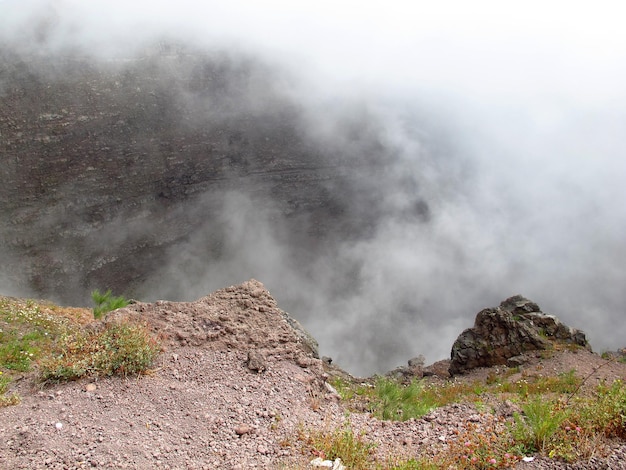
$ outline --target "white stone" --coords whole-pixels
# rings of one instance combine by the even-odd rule
[[[332,468],[333,466],[333,462],[329,460],[323,460],[321,457],[317,457],[310,462],[311,467],[317,467]]]

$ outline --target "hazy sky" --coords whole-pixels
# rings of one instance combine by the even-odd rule
[[[601,104],[624,95],[626,36],[622,22],[626,8],[619,2],[541,2],[463,1],[441,2],[411,1],[254,1],[204,2],[188,0],[171,1],[57,0],[54,4],[66,22],[65,37],[104,43],[123,37],[131,43],[145,34],[156,31],[196,38],[204,42],[263,49],[278,60],[292,61],[326,73],[326,79],[382,87],[399,87],[419,90],[429,87],[485,97],[526,97],[546,94],[588,103]],[[44,1],[3,0],[0,7],[11,12],[1,21],[18,24],[10,18],[26,14],[27,9],[43,10]]]
[[[396,245],[391,253],[381,244],[353,246],[347,257],[367,254],[364,272],[371,272],[371,291],[384,291],[385,274],[404,273],[429,292],[420,303],[434,302],[448,320],[437,333],[423,339],[433,361],[445,356],[459,330],[470,325],[476,311],[463,311],[462,301],[481,307],[480,297],[489,291],[491,302],[520,292],[589,334],[595,349],[625,347],[624,304],[626,300],[626,75],[626,6],[621,2],[530,1],[520,2],[488,1],[252,1],[206,2],[183,0],[174,1],[60,0],[51,2],[0,0],[0,37],[19,38],[25,21],[54,4],[59,28],[53,42],[58,45],[72,43],[106,54],[155,36],[180,37],[203,45],[245,50],[288,68],[297,78],[299,99],[311,105],[335,98],[361,98],[389,107],[417,109],[448,125],[449,134],[475,169],[474,178],[453,200],[430,201],[440,212],[430,234],[415,233],[391,225],[380,236]],[[464,252],[463,276],[458,274],[457,258],[446,247],[461,247]],[[364,310],[369,300],[347,299],[346,310]],[[464,298],[461,291],[476,290]]]

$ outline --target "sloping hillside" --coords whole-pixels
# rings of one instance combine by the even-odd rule
[[[317,358],[316,342],[275,301],[261,283],[253,280],[215,292],[194,302],[135,303],[109,314],[103,322],[89,321],[90,311],[57,307],[48,303],[2,298],[1,320],[2,374],[6,397],[18,395],[13,405],[0,408],[0,467],[15,469],[134,468],[311,468],[310,461],[340,458],[347,468],[386,468],[409,469],[432,468],[623,468],[626,451],[624,423],[618,417],[626,406],[626,392],[621,382],[626,376],[626,365],[616,357],[600,357],[582,347],[555,347],[530,354],[524,367],[477,368],[453,379],[432,376],[404,385],[380,377],[355,378]],[[60,324],[95,333],[110,325],[129,323],[148,326],[162,350],[154,363],[142,375],[99,375],[95,369],[73,382],[43,385],[39,374],[48,356],[59,357],[54,344],[29,352],[28,331],[48,332],[61,342]],[[30,360],[22,372],[7,366],[7,344],[18,337]],[[544,404],[542,422],[538,426],[532,407]]]

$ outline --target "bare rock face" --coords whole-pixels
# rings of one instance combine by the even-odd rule
[[[507,364],[513,359],[529,351],[551,349],[555,340],[575,344],[590,349],[584,332],[567,326],[556,317],[542,312],[537,304],[519,295],[516,295],[502,302],[499,307],[484,309],[477,314],[473,327],[465,330],[457,339],[452,348],[449,372],[452,376],[479,367],[488,367]]]

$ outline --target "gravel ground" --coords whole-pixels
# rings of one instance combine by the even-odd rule
[[[364,431],[368,440],[378,443],[377,454],[383,462],[386,456],[413,456],[423,453],[434,453],[471,423],[487,426],[491,424],[490,415],[481,413],[471,405],[457,404],[436,410],[422,419],[401,423],[383,422],[362,413],[349,413],[322,385],[319,369],[312,367],[304,368],[287,361],[270,361],[263,373],[253,373],[245,365],[246,355],[239,351],[205,351],[191,346],[164,353],[154,375],[137,378],[114,378],[65,384],[27,395],[20,405],[1,410],[0,438],[0,468],[6,469],[149,468],[180,469],[306,468],[313,455],[303,455],[297,436],[299,429],[330,430],[349,424],[357,432]],[[570,468],[575,469],[626,468],[626,445],[615,445],[608,458],[597,459],[585,464],[567,466],[547,459],[537,459],[518,468]]]

